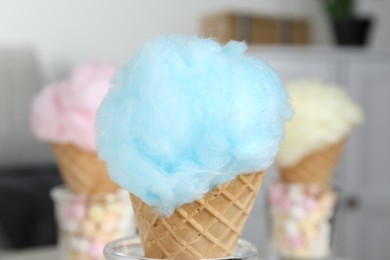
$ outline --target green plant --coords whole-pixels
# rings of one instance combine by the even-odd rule
[[[345,17],[349,17],[353,16],[354,12],[355,4],[355,0],[324,0],[324,3],[329,16],[335,18]]]

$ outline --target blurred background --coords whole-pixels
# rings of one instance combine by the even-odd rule
[[[354,259],[389,259],[390,255],[390,200],[388,164],[390,157],[390,119],[388,114],[390,110],[390,20],[390,0],[241,0],[190,1],[186,0],[144,1],[108,0],[61,1],[43,0],[30,1],[14,0],[0,0],[0,251],[7,251],[54,245],[56,241],[56,229],[53,214],[53,206],[48,195],[50,189],[61,182],[49,145],[36,141],[31,132],[30,121],[30,108],[33,96],[48,82],[57,81],[66,77],[75,65],[88,60],[105,60],[120,65],[125,63],[144,42],[159,35],[169,33],[197,34],[214,37],[223,43],[233,39],[247,41],[250,54],[265,60],[278,72],[283,82],[304,78],[325,80],[344,86],[348,92],[363,108],[365,115],[365,122],[350,139],[336,178],[336,184],[342,188],[343,197],[337,219],[336,242],[337,254]],[[253,242],[259,249],[265,250],[267,246],[264,197],[260,195],[243,236]],[[275,177],[274,170],[269,170],[268,181]]]

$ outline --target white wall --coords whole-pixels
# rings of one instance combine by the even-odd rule
[[[375,25],[372,33],[371,46],[377,48],[383,49],[384,48],[390,48],[390,0],[360,0],[357,8],[359,13],[363,15],[368,15],[374,18]]]
[[[312,0],[169,0],[162,1],[150,0],[68,0],[64,1],[48,0],[27,1],[23,0],[0,0],[0,45],[9,44],[30,45],[35,48],[42,68],[44,81],[49,81],[65,74],[71,65],[87,59],[96,58],[111,60],[120,63],[124,62],[147,40],[163,33],[199,33],[199,24],[204,14],[229,10],[276,15],[305,16],[313,22],[313,41],[317,44],[329,44],[331,40],[328,27],[318,1]],[[384,0],[361,0],[360,8],[361,12],[379,15],[378,27],[373,38],[373,45],[379,47],[390,46],[390,19],[387,13],[390,9],[390,1]]]
[[[0,0],[0,45],[11,44],[33,45],[37,53],[43,70],[45,82],[66,74],[69,65],[91,58],[99,58],[121,63],[125,62],[132,54],[138,48],[147,40],[163,33],[198,33],[201,20],[205,14],[228,10],[237,10],[245,12],[262,13],[276,15],[305,16],[313,0],[195,0],[167,0],[163,1],[149,0],[69,0],[65,1],[45,0],[26,1],[22,0]]]

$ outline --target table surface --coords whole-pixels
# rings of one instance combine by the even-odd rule
[[[21,250],[13,252],[0,252],[0,259],[3,260],[52,260],[59,259],[58,255],[58,251],[56,247],[45,247],[43,248],[32,249],[26,250]],[[328,260],[347,260],[349,259],[341,258],[332,258]],[[261,260],[263,259],[258,259]]]
[[[0,259],[3,260],[52,260],[59,259],[58,255],[58,251],[56,247],[45,247],[41,248],[24,250],[21,250],[9,252],[0,253]]]

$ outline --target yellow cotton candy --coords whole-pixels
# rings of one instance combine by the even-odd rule
[[[362,122],[362,113],[359,107],[350,98],[344,90],[339,87],[319,81],[313,80],[301,80],[287,84],[286,88],[290,97],[290,101],[294,110],[295,114],[292,120],[286,124],[286,133],[281,145],[277,158],[278,164],[282,167],[292,167],[305,157],[315,152],[319,151],[339,142],[348,136],[355,127]]]

